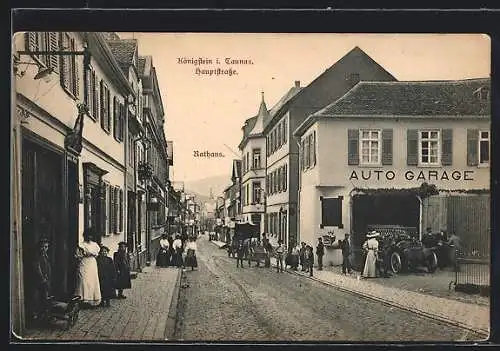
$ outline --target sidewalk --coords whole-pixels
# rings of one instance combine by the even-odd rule
[[[156,268],[153,261],[152,266],[144,268],[132,282],[132,289],[125,290],[126,299],[112,299],[110,308],[84,309],[80,311],[79,318],[74,327],[68,331],[62,330],[35,330],[27,332],[24,340],[87,341],[130,341],[134,340],[155,341],[165,341],[173,334],[175,323],[175,315],[181,274],[181,270],[174,268]]]
[[[490,310],[488,306],[466,303],[459,301],[430,295],[398,288],[386,286],[378,283],[374,280],[359,279],[355,276],[347,276],[331,271],[322,271],[314,270],[314,276],[310,277],[305,273],[298,271],[294,271],[287,269],[287,272],[303,276],[333,287],[393,306],[421,315],[449,323],[484,335],[485,339],[489,335],[490,323]],[[274,257],[270,260],[275,267],[276,261]]]

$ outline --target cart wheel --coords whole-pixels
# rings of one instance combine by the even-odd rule
[[[390,266],[391,270],[395,273],[400,273],[403,269],[403,262],[400,253],[396,251],[395,251],[391,254],[390,259]]]

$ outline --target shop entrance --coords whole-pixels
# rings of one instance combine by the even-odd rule
[[[369,225],[395,225],[419,228],[420,212],[420,204],[418,199],[415,195],[409,194],[389,194],[365,195],[354,195],[352,203],[352,229],[353,235],[352,240],[354,248],[359,250],[365,240],[365,236]]]
[[[50,241],[49,255],[52,271],[52,295],[65,295],[67,287],[67,271],[68,243],[64,228],[64,210],[65,206],[63,173],[64,161],[63,153],[44,146],[40,143],[24,138],[22,148],[22,220],[23,262],[23,274],[25,297],[25,307],[28,327],[34,308],[33,301],[35,289],[35,279],[33,261],[38,249],[38,243],[41,238],[46,238]]]

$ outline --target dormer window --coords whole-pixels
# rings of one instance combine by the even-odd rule
[[[488,87],[481,87],[475,91],[474,92],[474,96],[478,99],[482,101],[486,101],[489,100],[490,92],[490,88]]]

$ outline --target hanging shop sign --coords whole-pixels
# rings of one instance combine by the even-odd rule
[[[401,180],[408,181],[474,181],[474,170],[438,170],[434,169],[432,170],[357,170],[353,170],[349,176],[349,180],[391,181],[399,181]]]

